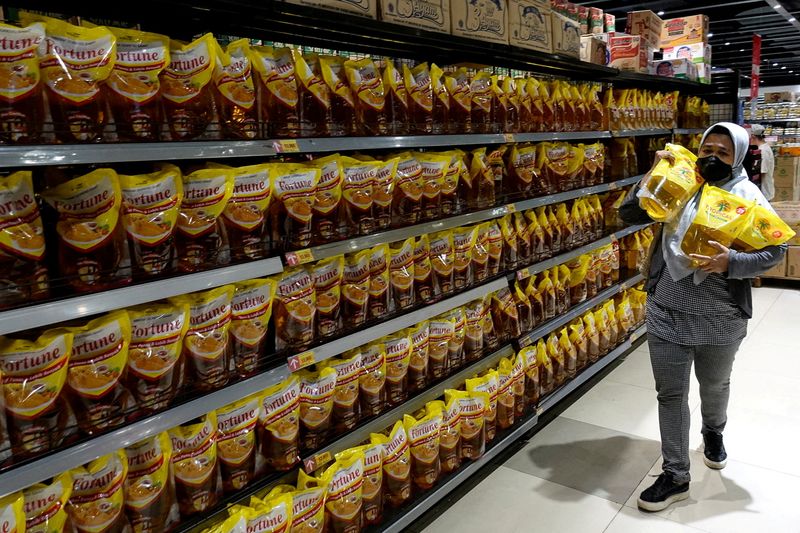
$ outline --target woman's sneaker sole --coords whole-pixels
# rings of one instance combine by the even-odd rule
[[[703,459],[706,466],[712,469],[719,470],[724,469],[727,463],[727,459],[720,462],[716,462],[709,459],[704,455]]]
[[[689,491],[688,489],[684,492],[674,494],[662,501],[656,502],[651,502],[645,501],[640,498],[638,499],[637,504],[640,509],[650,512],[657,512],[665,509],[674,503],[688,499],[689,495]]]

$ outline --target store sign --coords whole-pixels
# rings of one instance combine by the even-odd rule
[[[757,34],[753,34],[753,41],[752,63],[751,82],[751,90],[750,92],[751,102],[754,102],[758,98],[760,81],[761,45],[762,37]]]

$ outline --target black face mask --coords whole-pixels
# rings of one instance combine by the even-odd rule
[[[723,181],[731,177],[732,173],[732,166],[725,163],[717,157],[712,155],[707,157],[697,159],[697,166],[701,176],[708,182],[716,182]]]

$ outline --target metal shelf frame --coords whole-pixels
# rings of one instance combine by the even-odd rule
[[[531,415],[520,424],[516,426],[489,447],[481,458],[476,461],[467,463],[441,483],[429,491],[410,508],[401,514],[392,522],[381,525],[375,530],[384,533],[400,533],[436,504],[442,500],[462,483],[489,463],[496,457],[538,424],[539,416],[557,404],[618,359],[631,351],[635,341],[646,333],[646,328],[643,326],[638,329],[626,340],[597,362],[588,367],[572,380],[543,400],[536,413]]]
[[[278,256],[210,270],[141,283],[97,293],[69,297],[62,299],[0,312],[0,335],[7,334],[93,315],[104,312],[216,287],[245,280],[276,274],[283,271],[282,261]]]
[[[666,135],[671,135],[674,131],[671,129],[643,129],[641,130],[626,130],[612,131],[611,136],[616,138],[623,137],[655,136]]]
[[[674,128],[672,133],[676,135],[685,134],[701,134],[705,132],[707,128]]]
[[[598,185],[531,199],[439,220],[387,231],[313,247],[302,251],[290,252],[286,254],[286,263],[290,265],[301,264],[299,257],[307,258],[305,262],[314,261],[357,251],[383,243],[405,240],[407,238],[473,224],[501,217],[509,213],[527,210],[542,206],[559,203],[593,194],[597,194],[619,189],[639,182],[644,175],[639,175]]]

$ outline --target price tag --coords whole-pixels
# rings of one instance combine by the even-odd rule
[[[291,266],[295,266],[308,263],[314,261],[314,257],[313,253],[311,249],[305,249],[294,252],[290,252],[285,255],[287,265]]]
[[[526,335],[519,340],[519,344],[521,348],[529,347],[532,343],[531,337]]]
[[[621,187],[619,185],[616,181],[608,184],[608,188],[612,191],[617,189]]]
[[[541,416],[544,412],[544,411],[543,407],[538,407],[536,411],[537,416]]]
[[[289,357],[287,361],[287,365],[291,372],[295,372],[303,368],[313,365],[315,362],[314,354],[313,350],[308,350],[308,351]]]
[[[504,140],[507,142],[515,142],[515,138],[513,133],[505,133],[504,135],[503,133]]]
[[[517,208],[516,204],[508,204],[506,207],[506,212],[509,213],[513,213],[517,212]]]
[[[305,471],[310,473],[322,466],[332,461],[332,454],[328,451],[326,451],[307,459],[304,461]]]
[[[517,271],[517,279],[520,281],[524,280],[530,277],[530,273],[528,269],[524,269],[524,270]]]
[[[273,142],[273,146],[274,150],[278,153],[296,153],[300,151],[299,146],[297,140],[277,140]]]

